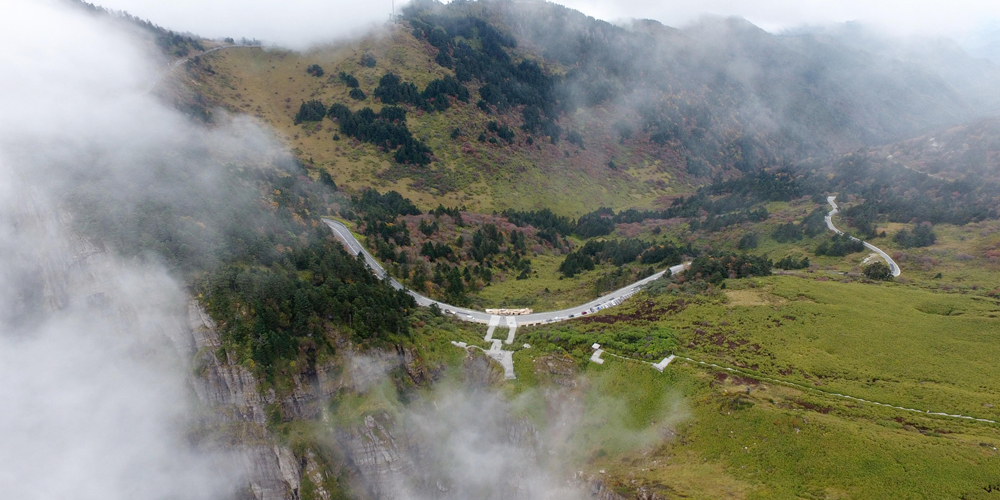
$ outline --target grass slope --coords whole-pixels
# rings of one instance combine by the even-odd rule
[[[415,169],[397,164],[373,146],[344,137],[333,140],[339,129],[332,120],[295,125],[292,119],[301,102],[317,98],[328,106],[338,101],[356,110],[368,105],[378,112],[381,106],[371,95],[382,75],[391,71],[421,89],[430,81],[452,73],[432,61],[431,48],[401,27],[388,29],[358,41],[327,46],[300,53],[279,50],[241,49],[216,51],[189,68],[188,78],[206,100],[229,110],[253,115],[274,127],[279,137],[306,163],[329,171],[339,186],[354,190],[376,185],[380,191],[395,189],[426,210],[442,203],[481,211],[549,208],[561,214],[578,215],[602,205],[616,208],[649,207],[661,196],[690,191],[697,181],[686,174],[683,157],[670,147],[656,147],[643,137],[620,142],[613,128],[614,113],[599,106],[580,110],[560,121],[562,129],[580,131],[586,149],[562,141],[556,146],[537,136],[529,146],[527,134],[517,128],[522,120],[516,109],[501,116],[485,113],[476,106],[478,84],[470,82],[471,103],[456,102],[445,112],[431,113],[411,109],[406,123],[416,136],[428,144],[438,159],[426,169]],[[514,144],[479,142],[477,137],[492,119],[509,124],[515,131]],[[336,77],[341,70],[354,75],[369,98],[360,102],[348,97],[349,88]],[[324,77],[312,77],[304,71],[312,64],[319,64],[325,71]],[[378,64],[371,69],[358,63],[363,54],[374,55]],[[450,136],[456,127],[462,132],[456,139]],[[517,52],[516,57],[527,57],[531,54]]]

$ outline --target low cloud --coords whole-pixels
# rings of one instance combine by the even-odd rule
[[[91,15],[61,2],[36,1],[8,5],[0,22],[0,73],[0,207],[0,337],[0,479],[5,497],[99,499],[170,498],[207,499],[227,497],[242,480],[226,453],[202,449],[193,433],[201,410],[189,383],[192,340],[186,326],[188,292],[156,259],[139,251],[128,258],[116,252],[130,243],[114,214],[134,214],[152,200],[155,213],[193,203],[225,203],[226,189],[218,183],[224,165],[270,160],[270,155],[281,155],[267,133],[248,119],[233,120],[209,131],[143,92],[156,71],[137,31],[114,19]],[[123,239],[92,242],[73,230],[99,211]],[[86,198],[93,210],[71,212],[72,200]]]
[[[371,2],[352,2],[344,0],[317,1],[313,0],[174,0],[167,2],[156,0],[101,0],[99,4],[110,9],[123,10],[173,30],[191,32],[210,38],[232,37],[238,39],[242,37],[259,39],[267,43],[295,49],[304,49],[313,44],[333,41],[356,35],[390,20],[394,0]],[[397,14],[403,2],[398,0],[395,5]]]
[[[980,0],[938,1],[915,2],[903,0],[872,1],[858,0],[831,1],[825,0],[802,1],[790,0],[709,0],[701,2],[626,0],[611,3],[592,0],[566,0],[563,4],[592,16],[610,21],[629,18],[654,19],[670,26],[680,27],[692,22],[704,15],[740,16],[769,31],[776,32],[805,25],[839,23],[854,21],[865,23],[898,35],[925,35],[964,38],[983,30],[996,31],[1000,15],[1000,4]]]

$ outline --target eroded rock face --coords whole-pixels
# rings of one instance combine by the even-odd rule
[[[591,483],[590,492],[591,499],[599,500],[629,500],[607,487],[607,486],[602,480],[596,480]]]
[[[363,423],[342,431],[340,438],[371,498],[391,500],[457,500],[486,498],[500,500],[577,500],[586,498],[585,489],[566,482],[558,471],[550,471],[539,431],[525,418],[516,416],[509,403],[499,396],[495,388],[503,382],[503,369],[480,352],[472,351],[464,363],[461,386],[437,388],[431,396],[410,402],[405,411],[392,415],[387,412],[366,416]]]
[[[353,359],[351,368],[342,374],[331,361],[299,374],[287,395],[264,389],[254,375],[222,349],[217,326],[193,298],[164,309],[170,313],[158,318],[155,337],[145,348],[175,353],[168,356],[182,365],[191,360],[186,382],[198,404],[190,420],[190,440],[195,448],[217,457],[216,470],[236,478],[230,497],[234,500],[299,500],[308,487],[308,498],[327,500],[339,497],[325,488],[329,466],[310,449],[294,451],[270,433],[268,423],[277,407],[285,420],[324,421],[326,404],[341,390],[362,392],[383,380],[391,370],[398,370],[417,386],[428,387],[435,377],[413,351],[401,347],[352,355],[350,345],[337,346],[342,359]],[[385,412],[366,415],[360,423],[339,431],[328,430],[354,477],[354,493],[357,498],[396,500],[464,500],[468,498],[574,500],[587,497],[579,488],[567,487],[560,474],[545,472],[540,434],[526,419],[514,417],[506,403],[494,393],[503,380],[503,369],[480,352],[472,352],[463,364],[463,388],[431,401],[414,400],[400,416]],[[40,293],[19,292],[17,322],[34,306],[57,310],[82,301],[89,307],[107,311],[125,333],[148,321],[143,310],[127,307],[126,291],[103,286],[100,276],[115,273],[116,260],[101,248],[80,240],[70,240],[62,247],[50,246],[39,267],[21,284]]]
[[[367,415],[363,424],[341,434],[341,439],[345,446],[348,457],[363,478],[365,487],[370,498],[391,500],[408,498],[409,488],[406,484],[414,477],[417,468],[411,455],[413,447],[404,434],[397,436],[395,423],[387,413],[376,415]]]
[[[188,306],[190,349],[187,354],[195,359],[196,369],[189,382],[205,410],[202,418],[213,445],[229,453],[239,469],[243,483],[235,496],[240,499],[269,500],[299,499],[301,469],[300,463],[290,449],[277,443],[266,428],[266,406],[274,402],[274,394],[262,395],[256,377],[246,368],[229,360],[219,360],[221,342],[214,323],[195,301],[191,300]]]

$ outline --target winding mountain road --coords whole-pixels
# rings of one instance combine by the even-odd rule
[[[510,327],[558,322],[586,315],[618,305],[639,291],[647,284],[663,276],[668,272],[675,275],[690,266],[690,262],[679,264],[584,304],[563,310],[504,317],[440,302],[408,289],[389,275],[381,265],[376,261],[343,223],[330,219],[322,219],[331,229],[352,255],[362,254],[372,271],[383,280],[388,280],[392,287],[398,290],[404,290],[414,298],[418,305],[426,307],[436,305],[444,312],[465,321],[487,324],[493,327],[499,326]],[[500,318],[506,318],[503,323]]]
[[[168,68],[168,69],[158,75],[147,87],[144,93],[148,94],[154,90],[156,86],[164,77],[168,75],[181,65],[187,62],[194,57],[199,57],[220,50],[228,48],[251,47],[260,47],[257,45],[237,45],[224,45],[207,50],[191,56],[185,57],[172,63]]]
[[[898,277],[901,273],[900,268],[889,255],[877,247],[867,242],[862,241],[850,235],[851,240],[861,241],[864,246],[881,256],[889,266],[893,277]],[[836,196],[828,196],[827,200],[832,208],[825,217],[825,222],[830,230],[839,235],[845,234],[836,228],[832,221],[832,216],[839,212],[839,208],[836,203]]]

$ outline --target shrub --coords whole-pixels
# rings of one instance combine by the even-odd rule
[[[308,66],[306,70],[307,73],[316,77],[322,77],[325,73],[322,67],[317,64],[313,64]]]
[[[748,233],[742,237],[738,244],[738,250],[744,250],[753,249],[758,247],[758,237],[756,233]]]
[[[764,257],[748,254],[722,253],[715,253],[698,257],[694,259],[689,269],[685,272],[685,276],[695,279],[700,279],[715,284],[719,284],[724,280],[728,278],[736,279],[754,276],[766,276],[771,274],[773,263]]]
[[[884,281],[892,279],[892,272],[888,265],[881,261],[877,261],[864,267],[863,272],[864,275],[871,280]]]
[[[936,234],[932,231],[932,227],[930,223],[924,223],[916,226],[911,232],[903,228],[893,236],[893,241],[905,248],[922,247],[933,245],[936,241]]]
[[[341,71],[338,76],[341,81],[347,86],[351,88],[358,88],[359,84],[358,80],[351,74],[346,73]]]
[[[321,121],[326,116],[327,112],[325,105],[321,101],[315,100],[310,100],[301,104],[300,109],[294,118],[295,125],[305,122]]]

